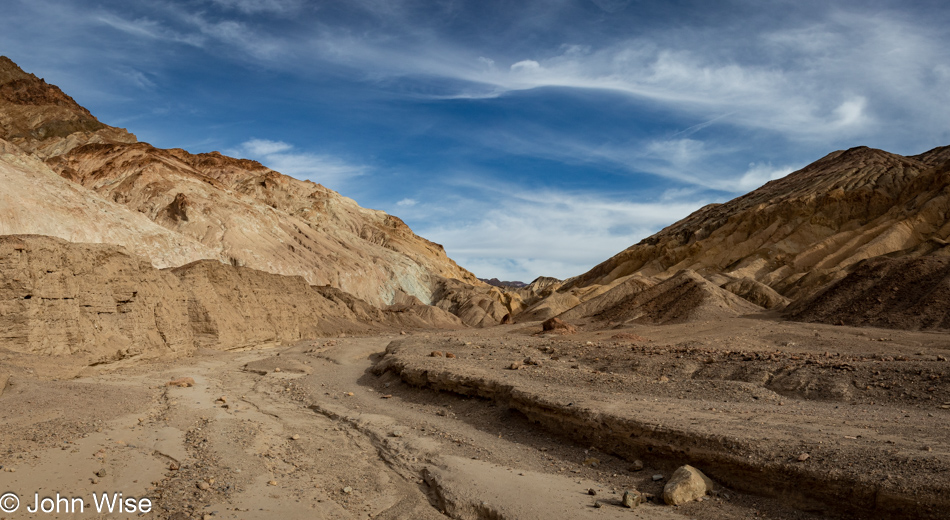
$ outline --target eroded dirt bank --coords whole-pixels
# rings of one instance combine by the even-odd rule
[[[573,336],[534,336],[541,326],[517,325],[475,331],[321,339],[284,346],[228,352],[200,350],[193,358],[138,366],[97,365],[79,379],[43,381],[34,374],[54,372],[39,366],[12,368],[0,354],[0,488],[31,498],[34,492],[88,497],[95,490],[153,499],[153,518],[707,518],[711,519],[853,517],[939,517],[948,481],[948,444],[944,431],[950,405],[945,382],[948,336],[746,320],[725,324],[696,324],[581,333]],[[724,487],[704,499],[672,508],[655,499],[632,510],[619,505],[623,490],[635,488],[657,498],[676,466],[693,463]],[[193,387],[166,386],[180,376],[194,379]],[[10,518],[52,518],[20,512]]]
[[[702,468],[708,475],[732,488],[773,497],[792,508],[835,515],[883,518],[943,518],[949,509],[950,449],[944,429],[950,416],[950,387],[946,384],[948,345],[946,335],[818,326],[739,318],[729,321],[594,332],[572,336],[534,337],[541,327],[512,327],[438,341],[405,340],[392,343],[376,372],[392,372],[416,386],[485,398],[523,413],[532,422],[630,461],[640,458],[668,471],[686,462]]]

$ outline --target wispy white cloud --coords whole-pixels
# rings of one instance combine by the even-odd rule
[[[171,41],[196,46],[202,46],[207,39],[199,34],[190,34],[177,31],[158,21],[146,18],[130,20],[111,13],[101,13],[96,18],[99,22],[112,28],[137,37],[142,37],[150,39]]]
[[[372,76],[428,75],[461,81],[455,90],[431,95],[440,99],[481,99],[501,96],[508,92],[554,87],[610,91],[649,101],[671,111],[740,128],[769,131],[791,139],[810,141],[866,137],[882,133],[888,112],[903,111],[907,119],[922,115],[931,127],[939,124],[937,119],[950,115],[950,79],[940,65],[950,59],[950,54],[936,30],[887,11],[872,13],[838,11],[826,18],[789,28],[769,28],[756,31],[754,27],[741,37],[744,54],[727,50],[704,33],[703,40],[663,41],[654,34],[601,45],[565,45],[513,56],[500,49],[491,54],[453,45],[451,41],[410,41],[391,46],[391,41],[327,29],[310,42],[318,56],[363,70]],[[727,39],[729,46],[738,43],[732,38]]]
[[[733,191],[738,192],[745,192],[753,190],[772,180],[781,178],[795,171],[798,168],[790,166],[773,167],[771,163],[750,163],[748,170],[739,178]]]
[[[555,189],[533,190],[527,187],[495,182],[488,186],[465,182],[466,190],[474,196],[464,199],[450,196],[427,198],[425,204],[401,212],[412,220],[427,222],[413,231],[444,245],[449,256],[479,276],[527,281],[542,275],[564,278],[581,274],[595,265],[713,200],[706,194],[683,192],[658,201],[634,202],[598,194],[569,192]],[[467,217],[448,219],[448,215],[463,215]]]
[[[236,10],[248,14],[271,13],[286,13],[294,11],[300,7],[300,0],[210,0],[215,4],[223,8]]]
[[[284,142],[261,139],[252,139],[242,143],[241,148],[242,151],[256,157],[259,156],[266,156],[283,153],[293,149],[293,145]]]
[[[362,176],[368,172],[368,167],[364,165],[354,164],[335,156],[317,153],[296,151],[294,146],[288,143],[263,139],[250,139],[234,149],[225,151],[230,155],[249,158],[257,160],[269,168],[299,179],[309,180],[337,190],[355,177]]]
[[[410,207],[415,206],[418,202],[417,200],[409,198],[404,198],[397,202],[397,205],[403,207]]]
[[[149,90],[156,88],[156,83],[144,72],[135,68],[126,67],[112,70],[114,74],[125,79],[129,83],[140,89]]]

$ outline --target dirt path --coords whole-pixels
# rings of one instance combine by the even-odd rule
[[[633,512],[618,505],[622,490],[583,470],[584,449],[529,428],[522,418],[483,402],[411,389],[390,376],[376,377],[368,369],[392,338],[378,337],[328,340],[263,350],[206,353],[180,362],[125,368],[116,372],[56,383],[15,376],[0,399],[0,491],[17,493],[22,507],[9,518],[76,518],[64,508],[59,514],[27,513],[37,496],[81,497],[82,518],[132,517],[136,514],[98,515],[96,502],[103,492],[152,501],[151,518],[240,518],[244,519],[311,518],[683,518],[670,508],[647,504]],[[466,406],[493,411],[484,421],[466,421]],[[194,387],[168,387],[165,383],[182,376],[194,379]]]

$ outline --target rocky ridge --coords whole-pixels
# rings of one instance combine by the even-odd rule
[[[941,147],[916,156],[906,157],[865,147],[834,152],[809,166],[726,203],[709,205],[596,266],[588,272],[567,281],[553,293],[528,308],[528,312],[547,305],[547,315],[554,315],[595,297],[634,276],[665,280],[686,269],[759,305],[782,309],[789,301],[807,302],[823,288],[843,279],[863,261],[878,257],[905,258],[944,256],[950,236],[950,147]]]
[[[310,285],[336,287],[381,309],[397,302],[401,295],[410,295],[423,305],[437,304],[448,283],[453,286],[453,301],[441,304],[441,308],[458,309],[476,307],[487,310],[463,313],[470,325],[493,324],[511,312],[509,298],[491,289],[447,257],[441,246],[417,236],[397,217],[361,207],[354,201],[313,182],[296,180],[253,161],[228,157],[217,152],[193,154],[181,149],[160,149],[139,141],[126,130],[107,126],[55,86],[23,71],[6,57],[0,58],[0,176],[4,197],[0,212],[0,230],[6,234],[43,234],[75,242],[118,244],[160,268],[179,266],[204,258],[281,275],[300,276]]]

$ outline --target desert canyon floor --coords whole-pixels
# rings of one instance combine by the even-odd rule
[[[130,360],[87,368],[74,378],[58,359],[0,353],[5,381],[0,381],[1,489],[28,493],[88,496],[94,490],[152,499],[152,517],[173,519],[374,518],[705,518],[866,518],[875,516],[946,518],[950,441],[946,433],[950,396],[939,382],[949,376],[950,334],[787,322],[762,314],[723,320],[672,325],[605,328],[581,323],[577,334],[541,334],[540,321],[458,331],[432,331],[336,337],[228,351],[203,350],[178,361],[135,364]],[[661,491],[675,469],[687,463],[701,469],[718,485],[706,498],[676,507],[662,504]],[[620,506],[623,492],[638,489],[648,500],[634,510]],[[194,386],[168,386],[179,378],[193,378]],[[21,512],[12,518],[55,517]]]

